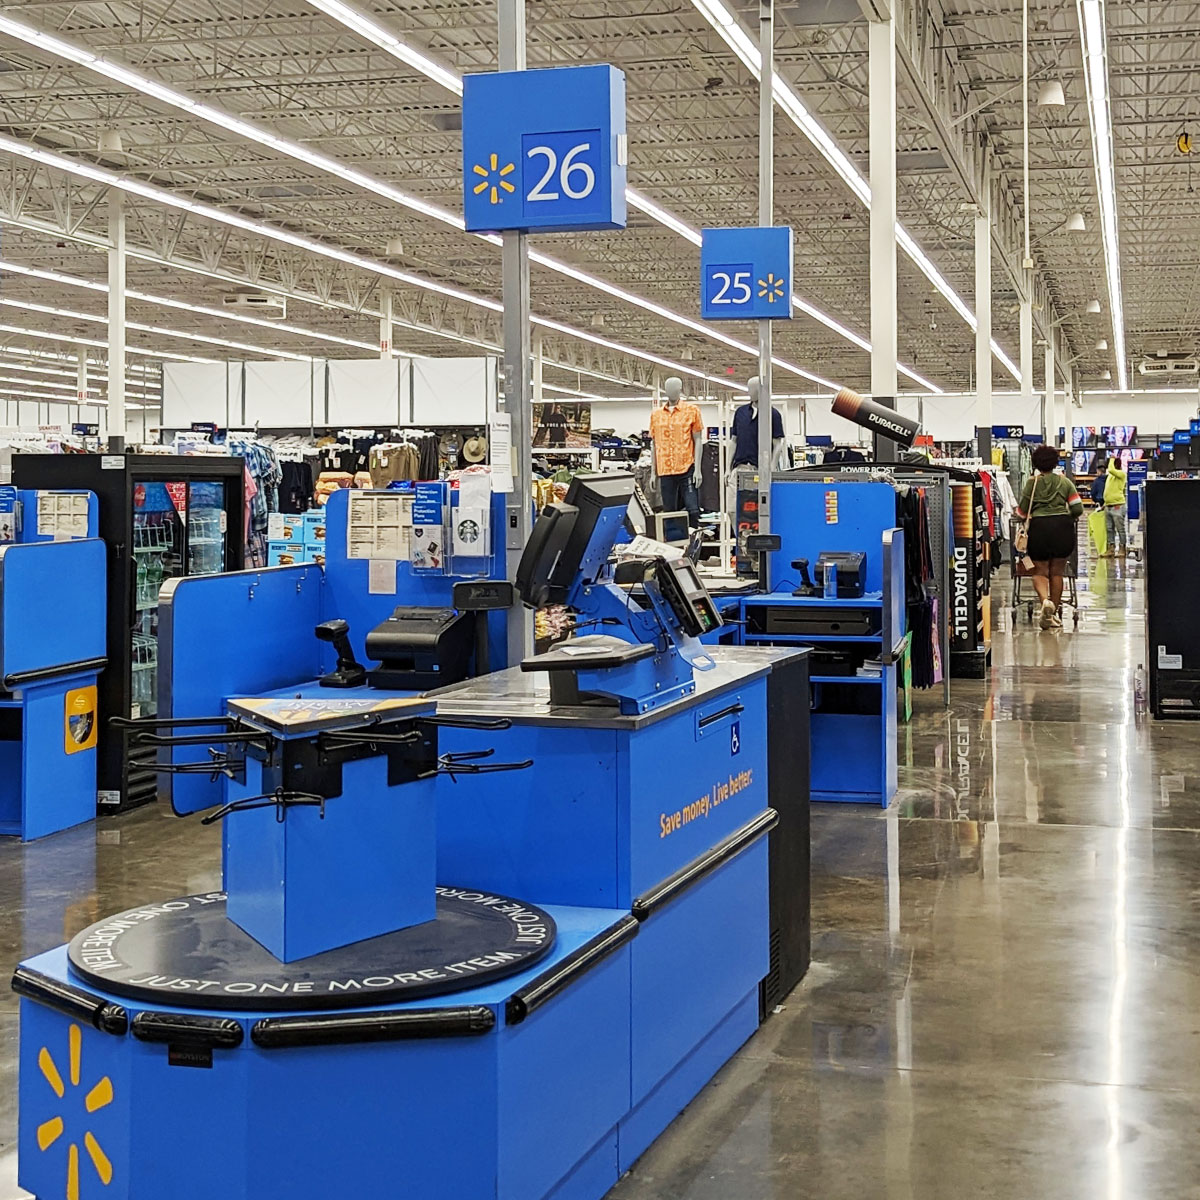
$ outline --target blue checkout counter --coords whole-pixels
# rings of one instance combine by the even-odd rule
[[[888,805],[897,791],[897,707],[898,673],[906,631],[903,533],[896,526],[895,491],[889,483],[821,481],[809,477],[780,475],[772,483],[773,528],[782,541],[779,549],[770,553],[768,589],[726,601],[723,608],[742,645],[804,646],[810,648],[812,800]],[[801,575],[792,564],[806,558],[812,565],[823,552],[862,552],[865,557],[859,596],[796,595]]]
[[[400,1192],[427,1200],[599,1200],[744,1041],[808,963],[808,763],[795,735],[807,715],[807,651],[780,647],[700,647],[663,624],[664,641],[631,646],[647,680],[672,679],[673,698],[615,705],[584,690],[569,704],[547,675],[514,667],[427,694],[319,686],[313,623],[370,604],[364,578],[355,592],[329,553],[326,568],[290,567],[180,582],[166,602],[164,678],[181,734],[164,753],[198,771],[175,775],[174,807],[224,821],[224,892],[156,900],[92,925],[69,944],[20,965],[13,983],[21,998],[20,1184],[40,1197],[70,1194],[86,1200],[254,1200]],[[583,560],[584,590],[600,588],[608,544],[597,535]],[[587,638],[566,644],[594,662],[578,679],[607,679]],[[671,643],[706,667],[682,670]],[[242,658],[225,649],[234,619]],[[236,673],[258,686],[227,690]],[[209,677],[196,678],[208,647]]]
[[[106,549],[95,536],[96,504],[91,493],[8,490],[19,499],[23,518],[13,531],[18,540],[0,545],[0,834],[34,840],[93,819],[96,813],[97,676],[105,665],[105,605]],[[10,509],[0,521],[16,522],[17,514]],[[45,512],[61,502],[63,513]]]

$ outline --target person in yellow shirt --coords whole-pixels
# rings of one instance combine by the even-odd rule
[[[1103,498],[1107,539],[1106,557],[1124,557],[1127,553],[1127,515],[1126,502],[1127,472],[1122,469],[1119,452],[1115,452],[1109,459],[1106,468]]]

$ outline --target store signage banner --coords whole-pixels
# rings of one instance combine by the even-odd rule
[[[562,231],[624,228],[626,224],[627,137],[624,73],[608,64],[470,75],[463,80],[463,202],[467,231]]]
[[[702,231],[700,295],[701,317],[706,320],[758,319],[790,319],[792,315],[793,235],[790,227],[708,228]]]

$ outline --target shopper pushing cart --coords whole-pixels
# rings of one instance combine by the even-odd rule
[[[1026,484],[1017,507],[1017,516],[1021,523],[1014,544],[1015,558],[1021,562],[1031,579],[1041,605],[1040,625],[1042,629],[1062,628],[1061,603],[1068,562],[1076,549],[1076,522],[1083,512],[1083,503],[1072,480],[1056,471],[1060,461],[1058,451],[1051,445],[1040,445],[1033,450],[1031,460],[1036,473]]]

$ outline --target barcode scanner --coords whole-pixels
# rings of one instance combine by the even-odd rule
[[[332,644],[337,655],[337,665],[334,671],[321,677],[319,682],[322,687],[341,688],[351,688],[366,684],[367,669],[356,660],[349,638],[349,623],[342,618],[319,623],[314,629],[318,639]]]

